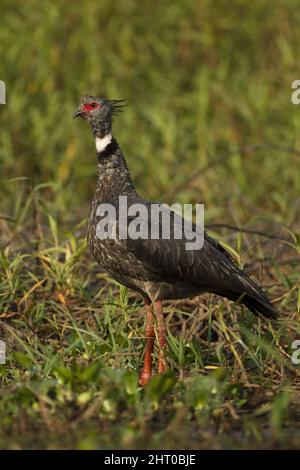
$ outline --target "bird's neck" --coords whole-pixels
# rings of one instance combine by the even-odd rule
[[[111,133],[108,133],[102,137],[96,135],[95,140],[98,162],[98,174],[96,196],[99,200],[106,202],[112,202],[117,199],[121,195],[131,195],[136,192],[123,154],[116,140]]]

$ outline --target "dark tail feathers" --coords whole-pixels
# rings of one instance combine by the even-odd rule
[[[261,300],[248,294],[245,294],[241,299],[241,303],[243,304],[250,310],[254,313],[271,319],[276,319],[278,315],[277,311],[275,310],[271,304],[266,296],[264,295],[263,299]]]
[[[254,313],[271,319],[275,319],[278,317],[278,313],[272,305],[267,296],[259,286],[244,272],[240,270],[239,273],[239,278],[240,282],[239,287],[236,291],[232,291],[232,290],[220,293],[222,295],[235,302],[245,305],[248,309]]]

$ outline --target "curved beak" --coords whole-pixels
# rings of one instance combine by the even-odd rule
[[[84,113],[84,112],[80,107],[78,110],[73,113],[73,119],[77,118],[78,117],[83,117]]]

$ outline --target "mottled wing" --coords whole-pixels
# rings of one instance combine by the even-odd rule
[[[171,230],[169,239],[162,238],[154,239],[129,238],[122,241],[127,250],[131,252],[138,261],[142,262],[146,272],[148,280],[167,282],[171,283],[180,280],[186,281],[202,290],[215,293],[235,301],[240,300],[251,310],[269,317],[275,317],[276,313],[263,291],[236,265],[226,249],[215,240],[204,232],[201,227],[190,226],[185,232],[185,236],[181,239],[176,239],[174,235],[175,229]],[[203,241],[201,249],[187,249],[187,245],[195,234],[195,229]],[[162,225],[160,221],[152,221],[147,218],[139,218],[140,224],[148,228],[149,233],[154,224]],[[171,217],[171,226],[176,227],[182,223],[181,217],[169,210]],[[130,217],[129,222],[134,221],[134,217]]]

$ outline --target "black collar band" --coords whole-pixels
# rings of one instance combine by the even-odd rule
[[[104,158],[106,158],[113,154],[114,154],[118,147],[118,144],[115,138],[112,138],[111,142],[100,152],[97,152],[97,156],[99,161]]]

